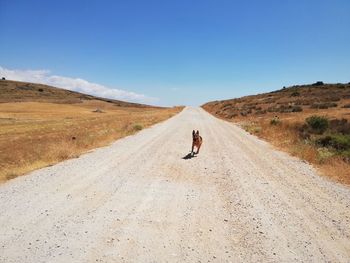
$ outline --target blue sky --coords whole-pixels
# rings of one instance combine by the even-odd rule
[[[32,75],[36,76],[34,80],[87,92],[109,94],[116,97],[125,94],[119,98],[163,105],[198,105],[211,100],[230,98],[273,90],[289,85],[314,82],[320,80],[327,82],[350,82],[350,0],[325,0],[205,1],[178,0],[174,1],[77,1],[30,1],[0,0],[0,74],[23,80],[33,80]],[[117,93],[107,91],[115,88]]]

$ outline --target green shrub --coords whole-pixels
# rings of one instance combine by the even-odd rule
[[[329,126],[329,122],[327,118],[322,116],[312,115],[314,116],[309,117],[306,119],[306,123],[311,130],[311,131],[315,133],[320,134],[324,133],[328,128]]]
[[[246,124],[242,126],[244,130],[252,134],[260,133],[262,129],[260,126],[256,126],[255,124],[251,123],[247,124]]]
[[[317,82],[312,84],[312,86],[321,86],[325,84],[321,81],[317,81]]]
[[[269,106],[268,111],[273,112],[288,113],[295,112],[299,112],[303,111],[302,107],[295,105],[281,105],[277,108],[270,107]]]
[[[323,103],[315,103],[311,105],[311,108],[318,109],[327,109],[332,107],[336,107],[338,106],[337,103],[331,102],[325,102]]]
[[[336,134],[338,135],[330,135],[329,145],[334,148],[338,150],[350,150],[350,135]]]
[[[337,154],[338,154],[344,157],[345,159],[350,160],[350,135],[336,134],[331,134],[333,135],[328,135],[320,138],[316,140],[316,143],[320,146],[330,148],[335,150]]]
[[[279,125],[281,122],[279,118],[277,117],[273,117],[275,118],[271,119],[270,124],[273,125]]]
[[[133,127],[134,132],[135,131],[139,131],[143,129],[143,126],[139,124],[135,124]]]
[[[323,148],[318,148],[318,155],[317,157],[320,163],[324,162],[326,159],[334,155],[337,155],[342,157],[344,161],[349,162],[350,162],[350,135],[338,134],[332,134],[317,139],[315,143]]]
[[[262,129],[262,128],[258,126],[255,126],[251,128],[251,133],[260,133]]]
[[[324,163],[325,161],[335,155],[334,154],[334,153],[327,148],[318,148],[317,151],[317,159],[319,163]]]

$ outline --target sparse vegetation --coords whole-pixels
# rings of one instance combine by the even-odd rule
[[[249,124],[242,125],[243,128],[248,132],[252,134],[256,134],[261,132],[262,128],[253,123],[249,123]]]
[[[306,119],[306,123],[309,128],[307,132],[312,133],[307,136],[305,136],[305,129],[302,137],[306,138],[307,137],[309,141],[313,143],[319,149],[317,149],[322,158],[321,159],[324,163],[326,156],[330,157],[337,156],[341,157],[345,162],[349,162],[350,142],[350,130],[348,121],[345,119],[337,120],[339,119],[334,119],[330,121],[325,117],[319,116],[312,116]],[[327,152],[328,154],[324,153]]]
[[[318,109],[327,109],[332,107],[336,107],[338,106],[337,103],[331,102],[326,102],[324,103],[315,103],[311,105],[311,108]]]
[[[350,150],[350,135],[346,134],[347,135],[341,134],[330,134],[332,135],[327,135],[318,139],[317,138],[317,143],[323,147],[333,148],[334,149],[341,152],[344,151]]]
[[[275,117],[271,119],[270,124],[273,125],[277,125],[281,124],[281,122],[278,116],[275,116]]]
[[[284,88],[280,90],[268,93],[228,100],[224,102],[206,103],[202,107],[206,110],[221,118],[233,121],[239,124],[247,131],[269,141],[277,147],[316,165],[323,173],[341,182],[350,184],[350,151],[348,147],[350,130],[349,116],[350,100],[350,84],[326,84],[322,82],[317,82],[311,85],[301,85]],[[234,106],[226,106],[222,112],[223,103]],[[278,112],[279,118],[275,117]],[[255,108],[250,107],[255,104]]]
[[[334,154],[334,153],[327,148],[323,147],[317,149],[317,161],[321,164],[325,163],[328,160],[335,155]]]
[[[295,91],[291,93],[291,96],[294,97],[300,96],[300,93],[297,91]]]

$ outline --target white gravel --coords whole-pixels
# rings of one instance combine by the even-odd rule
[[[310,165],[277,150],[234,125],[215,118],[199,108],[186,108],[183,112],[164,122],[75,159],[33,172],[0,185],[0,262],[215,262],[350,262],[350,188],[319,177]],[[190,150],[192,129],[199,129],[204,140],[200,155],[191,159],[182,159]]]

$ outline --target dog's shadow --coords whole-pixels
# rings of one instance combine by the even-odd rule
[[[194,157],[198,157],[195,155],[196,154],[191,152],[189,153],[185,156],[181,159],[187,160],[190,159]]]

